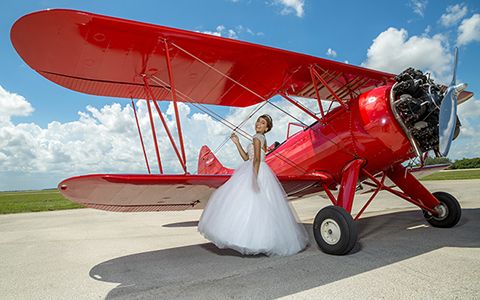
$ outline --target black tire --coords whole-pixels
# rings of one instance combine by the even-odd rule
[[[316,242],[321,250],[326,253],[336,255],[344,255],[351,251],[357,240],[357,227],[351,215],[343,208],[336,206],[328,206],[319,211],[316,216],[313,225],[313,231]]]
[[[430,212],[424,211],[424,216],[426,219],[432,226],[442,228],[449,228],[455,226],[459,221],[461,217],[461,209],[460,205],[455,197],[448,193],[444,192],[436,192],[432,194],[441,202],[442,208],[440,208],[444,210],[445,214],[444,216],[438,217],[433,216]]]

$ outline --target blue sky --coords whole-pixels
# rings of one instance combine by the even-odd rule
[[[431,71],[438,79],[449,81],[453,48],[459,45],[460,53],[458,79],[469,84],[469,90],[480,96],[480,83],[478,72],[480,65],[480,1],[372,1],[252,0],[184,1],[0,1],[0,8],[0,127],[0,139],[0,190],[55,187],[59,179],[80,174],[75,172],[146,172],[137,148],[131,160],[110,131],[106,130],[105,135],[110,134],[101,144],[87,137],[107,127],[111,120],[131,122],[129,100],[90,96],[67,90],[48,81],[27,66],[13,49],[9,36],[10,29],[15,20],[28,13],[49,8],[70,8],[161,25],[209,33],[290,50],[396,73],[409,65]],[[479,96],[475,96],[471,101],[460,108],[460,117],[464,125],[462,135],[453,147],[450,156],[454,159],[479,156],[480,144],[478,135],[480,111]],[[225,136],[225,128],[218,129],[216,124],[208,124],[205,118],[205,126],[214,130],[204,141],[190,140],[191,164],[196,165],[196,153],[201,144],[210,142],[213,149]],[[95,153],[75,153],[75,143],[99,148]],[[229,165],[234,165],[232,148],[218,155]],[[202,116],[193,117],[194,111],[186,107],[186,123]],[[283,127],[279,126],[271,140],[284,137]],[[105,156],[105,164],[94,163],[97,155]],[[219,109],[233,119],[233,111]],[[133,131],[128,131],[132,139],[138,139]]]

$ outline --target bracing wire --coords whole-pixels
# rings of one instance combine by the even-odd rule
[[[234,131],[237,132],[244,137],[251,140],[252,136],[246,132],[241,128],[250,118],[264,106],[270,101],[267,101],[259,105],[249,114],[247,118],[243,120],[240,124],[236,126],[218,114],[199,103],[194,102],[190,97],[177,89],[176,88],[176,92],[182,99],[182,100],[189,103],[195,107],[213,118]],[[273,152],[273,154],[281,159],[293,167],[297,168],[300,172],[305,173],[306,171],[305,169],[294,162],[290,159],[286,157],[282,154]],[[161,79],[154,75],[150,78],[156,83],[161,85],[166,88],[171,89],[169,85]],[[228,141],[231,137],[227,137],[212,153],[215,155]],[[306,124],[302,122],[306,126]]]

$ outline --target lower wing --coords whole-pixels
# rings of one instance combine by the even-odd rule
[[[229,179],[231,175],[157,175],[93,174],[74,177],[62,181],[58,186],[59,191],[67,198],[75,202],[85,205],[86,207],[110,211],[124,212],[169,211],[204,208],[211,194],[219,187]],[[296,198],[322,191],[324,184],[330,185],[333,181],[330,175],[322,173],[322,174],[299,176],[279,176],[278,178],[289,197]]]

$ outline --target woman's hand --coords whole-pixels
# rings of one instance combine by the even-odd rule
[[[235,132],[233,132],[230,137],[230,139],[234,142],[232,143],[237,144],[239,143],[239,139],[237,135],[236,136]]]
[[[239,153],[244,161],[246,161],[249,159],[248,155],[242,147],[239,141],[239,139],[237,135],[233,132],[230,137],[230,138],[236,146],[236,147],[239,152]]]

